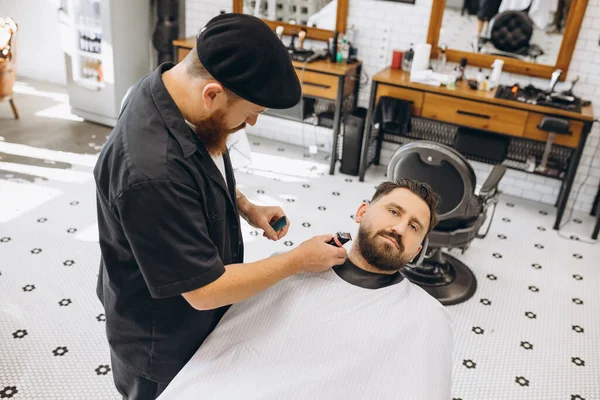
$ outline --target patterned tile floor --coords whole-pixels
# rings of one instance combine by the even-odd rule
[[[104,313],[95,293],[99,254],[95,221],[95,203],[92,170],[96,156],[72,148],[66,151],[29,146],[15,136],[8,136],[0,146],[0,398],[29,399],[115,399],[119,397],[112,385],[109,355],[104,333]],[[470,301],[449,308],[454,320],[455,337],[453,398],[466,400],[495,399],[600,399],[600,296],[596,293],[600,283],[600,245],[588,243],[593,221],[589,216],[575,212],[561,234],[551,229],[555,211],[552,207],[503,195],[488,237],[474,242],[464,254],[451,252],[472,268],[478,280],[478,290]],[[385,179],[383,167],[370,168],[365,182],[343,174],[329,175],[326,154],[306,155],[302,148],[251,136],[253,163],[237,172],[239,188],[256,203],[282,205],[292,224],[288,236],[278,243],[268,242],[250,226],[244,225],[247,261],[252,261],[292,247],[314,235],[342,230],[356,233],[357,226],[351,217],[361,202],[372,195],[376,184]],[[85,138],[80,146],[94,150],[103,140],[106,132],[88,123],[81,132],[98,129],[94,138]]]

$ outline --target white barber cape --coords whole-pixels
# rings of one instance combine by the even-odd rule
[[[449,314],[441,304],[419,287],[405,279],[393,285],[376,289],[367,289],[345,282],[332,269],[323,273],[299,274],[286,279],[261,294],[231,307],[206,341],[164,391],[158,400],[215,399],[405,399],[426,400],[451,399],[453,337]]]

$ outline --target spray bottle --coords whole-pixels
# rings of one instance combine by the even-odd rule
[[[500,59],[496,59],[492,65],[493,69],[490,81],[490,84],[489,89],[493,89],[494,88],[499,84],[501,74],[504,61]]]

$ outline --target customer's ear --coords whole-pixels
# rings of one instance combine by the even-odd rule
[[[369,206],[367,203],[362,203],[359,207],[355,215],[355,222],[360,223],[362,220]]]
[[[415,258],[420,255],[420,253],[423,248],[422,244],[421,246],[420,244],[416,252],[415,251],[415,255],[412,258],[410,262],[413,263]]]

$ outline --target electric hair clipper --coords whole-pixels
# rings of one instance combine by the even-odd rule
[[[346,232],[337,232],[336,235],[339,242],[343,245],[347,242],[351,240],[352,240],[351,234]],[[338,246],[334,238],[333,238],[328,242],[327,243],[334,246]]]

